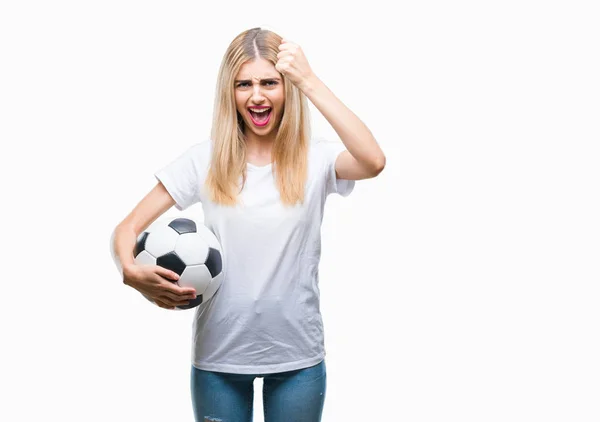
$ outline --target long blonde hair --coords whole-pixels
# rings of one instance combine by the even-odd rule
[[[225,53],[218,73],[211,134],[213,149],[210,166],[205,183],[210,200],[222,205],[236,205],[238,201],[237,197],[246,181],[246,144],[243,131],[245,123],[236,108],[234,86],[234,80],[243,64],[248,61],[260,57],[271,62],[275,65],[282,38],[274,32],[259,28],[252,28],[241,33],[232,41]],[[285,104],[282,118],[276,134],[272,150],[272,166],[282,203],[291,205],[304,202],[304,187],[307,175],[307,156],[311,134],[308,103],[305,94],[282,75],[284,80]],[[242,186],[238,186],[242,177]]]

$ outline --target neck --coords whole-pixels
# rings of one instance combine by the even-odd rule
[[[271,154],[272,148],[274,141],[273,137],[262,137],[251,134],[245,137],[247,154],[250,154],[260,156],[268,156]]]

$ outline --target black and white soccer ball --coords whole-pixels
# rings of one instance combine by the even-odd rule
[[[179,279],[172,282],[182,287],[191,287],[195,289],[197,297],[191,300],[188,305],[178,306],[174,309],[190,309],[208,301],[216,292],[219,288],[223,279],[222,248],[214,233],[203,224],[188,218],[170,218],[158,219],[138,236],[134,250],[135,264],[158,265],[179,274]],[[143,295],[149,301],[156,304],[149,296]]]

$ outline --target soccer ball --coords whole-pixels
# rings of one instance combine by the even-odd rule
[[[196,299],[192,299],[188,305],[176,306],[176,309],[188,309],[193,308],[209,300],[216,292],[220,286],[223,278],[222,251],[221,245],[213,232],[204,225],[188,218],[163,218],[156,221],[138,236],[134,250],[134,263],[144,265],[158,265],[179,274],[179,280],[172,282],[182,287],[191,287],[195,289],[197,295]],[[149,301],[156,304],[150,297],[143,295]]]

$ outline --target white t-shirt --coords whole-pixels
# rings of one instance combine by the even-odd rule
[[[199,369],[242,374],[254,374],[280,372],[305,368],[319,363],[325,356],[323,323],[321,317],[318,267],[321,253],[321,235],[320,230],[326,197],[333,192],[346,197],[354,189],[355,181],[336,179],[335,168],[336,157],[346,148],[342,143],[311,139],[308,158],[308,174],[303,205],[283,207],[270,164],[260,167],[247,162],[247,181],[240,195],[240,205],[232,207],[218,205],[209,199],[204,186],[213,147],[210,139],[193,146],[155,174],[176,202],[176,208],[181,211],[198,202],[202,204],[205,225],[214,232],[222,245],[224,278],[219,289],[211,299],[195,308],[192,343],[192,364]]]

